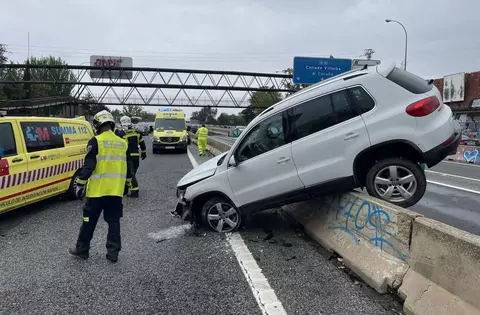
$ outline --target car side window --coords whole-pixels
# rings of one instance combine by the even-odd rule
[[[335,125],[336,119],[329,94],[306,102],[293,108],[293,119],[296,126],[298,139],[304,137]]]
[[[0,158],[17,155],[17,151],[13,129],[11,123],[0,123]]]
[[[64,142],[62,133],[62,129],[58,123],[52,122],[40,122],[30,121],[28,122],[21,122],[21,127],[24,137],[26,145],[27,151],[28,153],[59,148],[64,148]]]
[[[242,162],[277,148],[286,144],[283,123],[284,125],[283,113],[279,113],[261,122],[254,127],[242,141],[238,148],[236,155],[238,162]]]
[[[362,114],[367,112],[373,109],[375,105],[374,101],[368,93],[361,87],[354,87],[349,89],[349,92],[352,98],[360,110]]]
[[[348,120],[357,116],[358,116],[357,110],[356,110],[349,100],[348,94],[346,90],[342,90],[331,94],[332,101],[337,120],[336,123],[338,124]]]

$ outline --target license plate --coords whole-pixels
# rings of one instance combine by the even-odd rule
[[[166,146],[165,149],[175,149],[175,146]]]

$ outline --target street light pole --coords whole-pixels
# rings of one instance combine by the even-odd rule
[[[389,19],[384,20],[388,23],[393,22],[399,24],[403,29],[405,33],[405,48],[404,65],[404,70],[406,70],[407,64],[407,52],[408,38],[407,31],[403,24],[398,21]]]

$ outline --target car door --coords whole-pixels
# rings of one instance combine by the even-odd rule
[[[61,170],[59,166],[61,160],[66,158],[63,151],[64,147],[64,141],[62,133],[57,132],[60,128],[60,124],[54,121],[32,120],[30,119],[20,122],[20,126],[25,144],[26,151],[26,155],[30,177],[27,187],[30,193],[26,196],[26,203],[32,203],[60,193],[62,189],[63,180],[57,180],[58,175]]]
[[[353,103],[347,90],[340,90],[332,93],[315,98],[296,106],[292,109],[296,134],[292,146],[293,158],[300,178],[306,188],[314,188],[325,183],[336,183],[349,190],[349,185],[353,186],[353,162],[358,153],[370,146],[369,134],[359,111]],[[333,185],[324,188],[335,190]]]
[[[27,179],[27,160],[23,150],[22,143],[19,133],[18,127],[15,121],[2,118],[0,122],[0,208],[0,213],[18,207],[23,206],[25,202],[22,194],[24,193]]]
[[[238,205],[242,206],[265,202],[272,199],[280,198],[287,193],[303,189],[304,187],[298,176],[292,157],[291,145],[288,136],[289,130],[286,113],[278,113],[261,121],[249,131],[235,150],[234,156],[238,166],[229,166],[228,173],[228,179],[237,201]]]

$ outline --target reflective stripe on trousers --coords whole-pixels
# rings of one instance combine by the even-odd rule
[[[112,173],[103,173],[101,174],[95,174],[90,177],[91,180],[106,178],[117,178],[126,179],[126,174]]]

